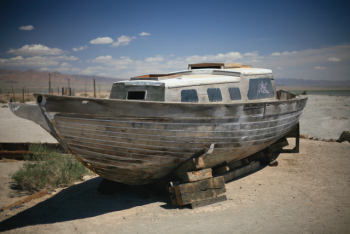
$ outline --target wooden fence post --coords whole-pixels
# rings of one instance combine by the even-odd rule
[[[12,90],[14,102],[16,102],[15,98],[13,84],[12,86]]]

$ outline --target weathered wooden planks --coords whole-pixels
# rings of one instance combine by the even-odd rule
[[[134,184],[152,182],[171,172],[189,158],[208,147],[211,143],[215,142],[215,153],[209,157],[201,158],[208,168],[225,161],[234,161],[248,156],[266,147],[277,140],[292,128],[298,120],[307,101],[299,100],[290,100],[265,103],[223,104],[211,104],[157,103],[142,101],[104,100],[69,97],[65,99],[48,95],[44,105],[47,115],[54,116],[55,129],[72,151],[81,157],[101,174],[118,179],[119,183],[124,181],[123,172],[128,182]],[[132,178],[133,170],[137,170],[138,177],[144,173],[140,178]],[[89,105],[82,105],[82,99],[89,101]]]

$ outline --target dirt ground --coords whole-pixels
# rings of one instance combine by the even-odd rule
[[[40,199],[27,203],[24,207],[14,210],[5,211],[0,213],[0,231],[7,233],[195,233],[350,233],[350,159],[349,155],[350,147],[349,142],[339,143],[333,143],[301,139],[301,152],[297,154],[280,154],[278,158],[279,165],[275,167],[263,167],[258,171],[250,175],[231,182],[226,185],[228,201],[192,210],[188,208],[173,208],[169,203],[169,197],[162,195],[156,195],[147,199],[140,199],[130,190],[125,188],[115,195],[101,195],[95,190],[102,178],[98,177],[74,185]],[[3,197],[15,194],[9,185],[10,181],[4,173],[18,167],[20,163],[9,163],[1,162],[0,166],[1,176],[1,197],[0,206],[8,205],[9,199]]]

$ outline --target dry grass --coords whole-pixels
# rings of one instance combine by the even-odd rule
[[[18,188],[32,192],[38,191],[44,189],[52,189],[60,187],[64,187],[72,185],[76,181],[81,180],[84,175],[92,173],[86,168],[80,162],[71,155],[67,155],[63,156],[60,152],[51,150],[41,145],[32,145],[30,149],[34,152],[34,154],[25,156],[26,161],[20,169],[12,175],[12,179],[15,181]]]

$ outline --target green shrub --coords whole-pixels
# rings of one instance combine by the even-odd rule
[[[0,103],[8,103],[6,101],[2,100],[0,100]]]
[[[8,105],[3,105],[2,108],[8,108]]]
[[[92,173],[88,169],[83,166],[78,160],[71,155],[63,155],[59,152],[50,150],[46,147],[38,144],[39,145],[32,145],[29,149],[35,153],[32,155],[25,155],[25,159],[26,161],[20,169],[12,175],[12,178],[20,189],[32,192],[38,191],[44,189],[52,189],[60,187],[64,187],[72,185],[76,181],[81,180],[84,175]]]

